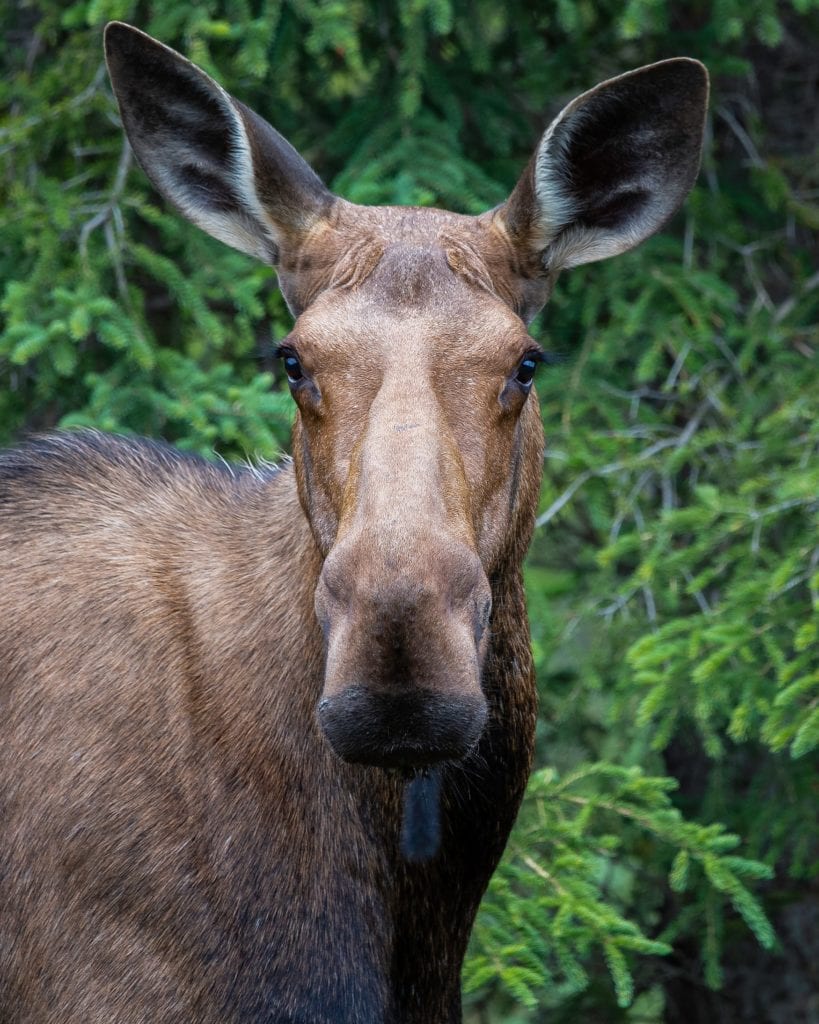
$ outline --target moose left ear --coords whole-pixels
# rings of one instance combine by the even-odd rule
[[[218,84],[187,59],[130,25],[112,21],[105,30],[106,59],[125,130],[139,162],[158,190],[188,218],[204,230],[234,248],[272,264],[279,264],[283,250],[297,249],[301,241],[319,221],[326,218],[335,199],[308,164],[272,126],[229,95]]]
[[[605,82],[574,99],[551,124],[507,202],[496,211],[515,243],[546,270],[559,270],[606,258],[633,248],[661,228],[678,209],[693,184],[699,169],[709,78],[703,64],[689,58],[676,58],[649,65]]]

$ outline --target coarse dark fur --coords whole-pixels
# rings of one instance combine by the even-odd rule
[[[683,199],[697,169],[705,89],[704,71],[691,60],[666,62],[609,82],[573,102],[550,129],[508,203],[477,219],[431,210],[354,207],[332,196],[283,139],[178,55],[124,25],[108,32],[108,60],[124,119],[138,157],[161,191],[213,235],[274,262],[297,321],[286,349],[297,362],[294,461],[277,470],[230,467],[183,454],[161,443],[82,432],[33,439],[0,457],[0,1024],[455,1024],[461,1020],[459,974],[475,913],[513,825],[530,768],[537,705],[520,566],[532,531],[541,474],[543,437],[537,405],[520,370],[534,345],[524,329],[562,268],[627,249],[655,230]],[[400,844],[405,777],[418,769],[440,779],[440,819]],[[410,825],[438,786],[418,786],[407,806]],[[599,152],[609,153],[609,170],[595,173]]]

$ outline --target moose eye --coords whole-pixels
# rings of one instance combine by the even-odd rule
[[[299,359],[292,350],[286,349],[280,349],[277,354],[282,358],[288,381],[292,384],[296,383],[302,379],[304,375]]]
[[[518,367],[515,377],[515,381],[521,386],[526,389],[530,388],[533,381],[539,360],[535,354],[529,354],[522,359]]]

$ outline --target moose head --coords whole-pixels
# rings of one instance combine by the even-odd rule
[[[510,565],[519,565],[531,531],[542,466],[543,435],[532,379],[545,354],[526,330],[563,270],[630,250],[659,229],[680,206],[698,171],[708,79],[701,63],[685,58],[663,61],[607,81],[573,100],[548,127],[508,201],[476,218],[428,208],[361,207],[334,195],[283,137],[188,60],[134,28],[115,22],[106,29],[107,59],[123,122],[137,158],[156,188],[191,221],[229,245],[274,266],[296,324],[279,348],[296,406],[293,452],[300,501],[323,561],[315,596],[315,612],[325,637],[326,669],[317,717],[335,752],[350,762],[412,769],[466,756],[481,734],[488,710],[480,679],[492,630],[493,580]]]

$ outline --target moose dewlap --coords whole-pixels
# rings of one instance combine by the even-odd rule
[[[544,444],[532,381],[543,353],[525,329],[563,269],[626,251],[656,231],[678,209],[697,172],[707,91],[706,71],[692,59],[668,60],[605,82],[571,102],[548,128],[507,202],[477,218],[432,209],[359,207],[334,196],[282,136],[187,60],[135,29],[115,22],[106,29],[106,55],[123,123],[139,162],[158,190],[187,217],[220,240],[273,265],[296,322],[280,351],[297,407],[292,466],[261,472],[212,464],[157,443],[84,432],[37,438],[0,456],[0,1020],[5,1024],[263,1024],[439,1024],[460,1021],[459,973],[474,915],[513,823],[530,768],[536,705],[520,565],[532,530]]]

